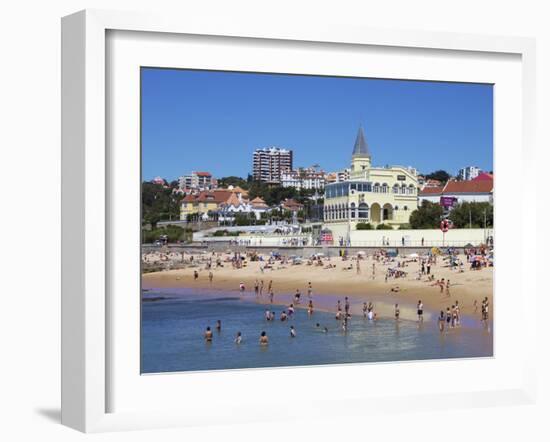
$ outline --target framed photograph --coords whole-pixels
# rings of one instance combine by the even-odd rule
[[[220,25],[196,20],[102,11],[85,11],[63,18],[63,129],[62,422],[85,432],[311,417],[400,411],[412,406],[433,409],[532,402],[535,388],[534,322],[528,311],[535,301],[535,281],[524,270],[532,247],[525,230],[536,206],[536,191],[516,185],[529,175],[534,159],[534,41],[518,38],[306,26],[302,28],[235,23]]]

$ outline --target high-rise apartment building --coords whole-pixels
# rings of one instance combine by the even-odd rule
[[[292,170],[293,164],[293,154],[292,150],[273,147],[268,148],[256,149],[253,156],[253,179],[270,184],[281,184],[281,175],[285,172]]]

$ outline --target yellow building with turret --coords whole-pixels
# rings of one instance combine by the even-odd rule
[[[324,203],[324,221],[327,228],[335,227],[341,232],[343,224],[347,225],[347,230],[354,230],[358,222],[369,223],[374,227],[382,223],[397,228],[409,222],[410,215],[417,207],[418,180],[416,170],[409,167],[396,166],[386,167],[373,167],[370,151],[365,138],[363,128],[360,126],[352,154],[350,178],[346,181],[328,184],[325,188]]]

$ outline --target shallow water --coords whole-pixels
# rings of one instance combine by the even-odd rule
[[[264,314],[267,306],[221,293],[184,290],[148,290],[144,296],[156,300],[142,303],[141,362],[142,373],[287,366],[316,365],[342,363],[373,362],[493,356],[493,335],[480,326],[456,328],[440,334],[436,321],[427,321],[421,325],[413,321],[382,319],[373,322],[356,316],[350,321],[347,334],[341,330],[340,324],[331,313],[317,312],[310,318],[304,310],[298,309],[291,320],[282,323],[278,318],[283,307],[274,305],[268,307],[276,313],[276,321],[265,321]],[[206,326],[210,326],[214,332],[213,343],[205,343],[203,336]],[[266,331],[269,338],[269,346],[260,346],[258,340],[262,330]],[[237,331],[241,331],[244,339],[239,346],[233,342]],[[290,338],[290,324],[297,330],[297,338]],[[215,329],[217,319],[222,320],[222,330],[218,333]],[[325,334],[316,326],[316,322],[330,330]]]

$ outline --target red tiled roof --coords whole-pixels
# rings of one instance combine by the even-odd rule
[[[489,173],[483,172],[482,172],[475,178],[470,181],[484,181],[493,180],[493,175]]]
[[[212,202],[218,204],[224,202],[228,199],[232,192],[225,190],[217,190],[215,191],[202,191],[197,195],[188,195],[183,198],[182,202]]]
[[[466,193],[490,193],[493,189],[493,180],[482,180],[476,181],[472,180],[470,181],[448,181],[443,190],[443,194]]]
[[[194,173],[198,176],[210,176],[212,175],[208,172],[196,172]]]
[[[437,194],[438,194],[442,193],[443,187],[425,187],[420,191],[420,195]]]

